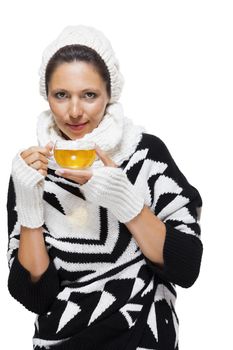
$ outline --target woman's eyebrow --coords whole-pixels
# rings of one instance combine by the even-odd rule
[[[99,89],[91,87],[87,87],[89,88],[86,88],[80,91],[81,93],[89,91],[100,92]],[[51,90],[52,93],[59,92],[57,91],[61,92],[60,91],[69,93],[70,91],[66,89],[62,88],[61,88],[57,87],[59,88],[53,88],[55,89]]]

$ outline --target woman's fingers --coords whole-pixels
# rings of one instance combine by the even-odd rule
[[[48,159],[43,155],[41,153],[35,152],[28,156],[24,159],[28,165],[30,165],[34,163],[35,162],[40,162],[44,164],[48,164]]]
[[[49,157],[50,155],[50,150],[49,146],[47,147],[40,147],[32,146],[21,153],[21,157],[24,159],[33,154],[37,154],[38,158],[40,154],[44,155],[45,157]]]
[[[37,171],[42,175],[46,177],[47,175],[47,171],[40,169]]]
[[[30,163],[30,166],[37,170],[41,169],[42,170],[46,170],[47,172],[47,164],[46,164],[43,162],[39,160],[40,161],[36,161],[32,163]]]
[[[118,167],[117,164],[115,164],[113,160],[108,156],[106,152],[101,149],[97,144],[95,147],[96,153],[101,160],[104,164],[106,166],[114,167]]]
[[[20,154],[22,158],[23,158],[27,165],[37,170],[41,174],[45,176],[47,175],[48,163],[48,157],[52,156],[51,155],[51,152],[53,148],[53,143],[49,142],[45,147],[41,147],[33,146],[24,151]]]
[[[88,180],[87,178],[83,178],[79,177],[81,178],[70,176],[66,176],[63,178],[69,179],[67,180],[71,180],[77,183],[82,185],[86,183]]]
[[[55,171],[55,174],[59,175],[65,178],[67,178],[76,182],[80,184],[83,184],[89,180],[92,176],[92,171],[90,170],[74,170],[62,168]]]
[[[90,177],[92,175],[92,171],[90,170],[75,170],[64,168],[60,169],[57,169],[55,173],[57,174],[59,173],[63,176],[71,176],[84,178],[86,177]]]
[[[50,141],[45,147],[46,150],[48,150],[49,156],[53,153],[53,151],[52,153],[54,145],[53,142]]]

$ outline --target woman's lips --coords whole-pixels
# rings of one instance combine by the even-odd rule
[[[67,124],[68,127],[73,131],[78,131],[83,129],[88,122],[85,123],[77,125]]]

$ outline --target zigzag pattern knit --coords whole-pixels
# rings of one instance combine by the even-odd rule
[[[163,270],[143,255],[127,227],[118,221],[108,209],[93,204],[87,201],[79,184],[56,175],[54,169],[49,169],[45,182],[43,202],[45,215],[44,238],[51,261],[49,266],[38,282],[34,283],[30,280],[30,274],[20,263],[17,256],[19,244],[20,226],[18,220],[14,184],[10,178],[7,204],[9,236],[8,259],[10,269],[8,283],[9,293],[29,310],[37,314],[33,339],[33,350],[95,350],[152,350],[162,349],[171,350],[178,349],[178,320],[175,310],[176,293],[175,286],[190,287],[198,277],[203,249],[200,237],[199,215],[202,202],[199,192],[187,180],[178,168],[164,143],[159,138],[144,132],[135,152],[121,165],[136,190],[143,194],[146,206],[166,224],[166,238],[164,248],[164,265]]]

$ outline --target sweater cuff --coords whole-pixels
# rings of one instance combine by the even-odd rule
[[[8,287],[10,294],[30,311],[34,312],[39,314],[47,312],[49,307],[54,300],[56,296],[59,292],[59,280],[57,271],[51,259],[48,267],[37,282],[32,282],[30,272],[19,262],[17,254],[16,254],[10,270],[10,273],[8,279]]]
[[[199,274],[202,255],[203,251],[203,247],[200,239],[196,236],[182,232],[176,229],[169,224],[165,222],[166,228],[166,236],[164,246],[163,254],[164,260],[164,264],[163,268],[161,268],[149,259],[145,257],[145,259],[152,270],[158,274],[161,278],[185,288],[192,286],[196,280]]]
[[[17,153],[17,154],[13,160],[12,165],[12,177],[16,194],[16,203],[18,215],[18,219],[21,225],[26,227],[33,228],[41,227],[44,223],[43,206],[43,198],[44,176],[42,175],[36,170],[27,165],[20,155],[21,151]]]
[[[12,164],[12,175],[18,183],[27,188],[29,188],[33,187],[38,184],[44,180],[44,176],[41,174],[35,169],[34,169],[28,165],[20,155],[23,151],[24,150],[20,150],[13,159]]]

